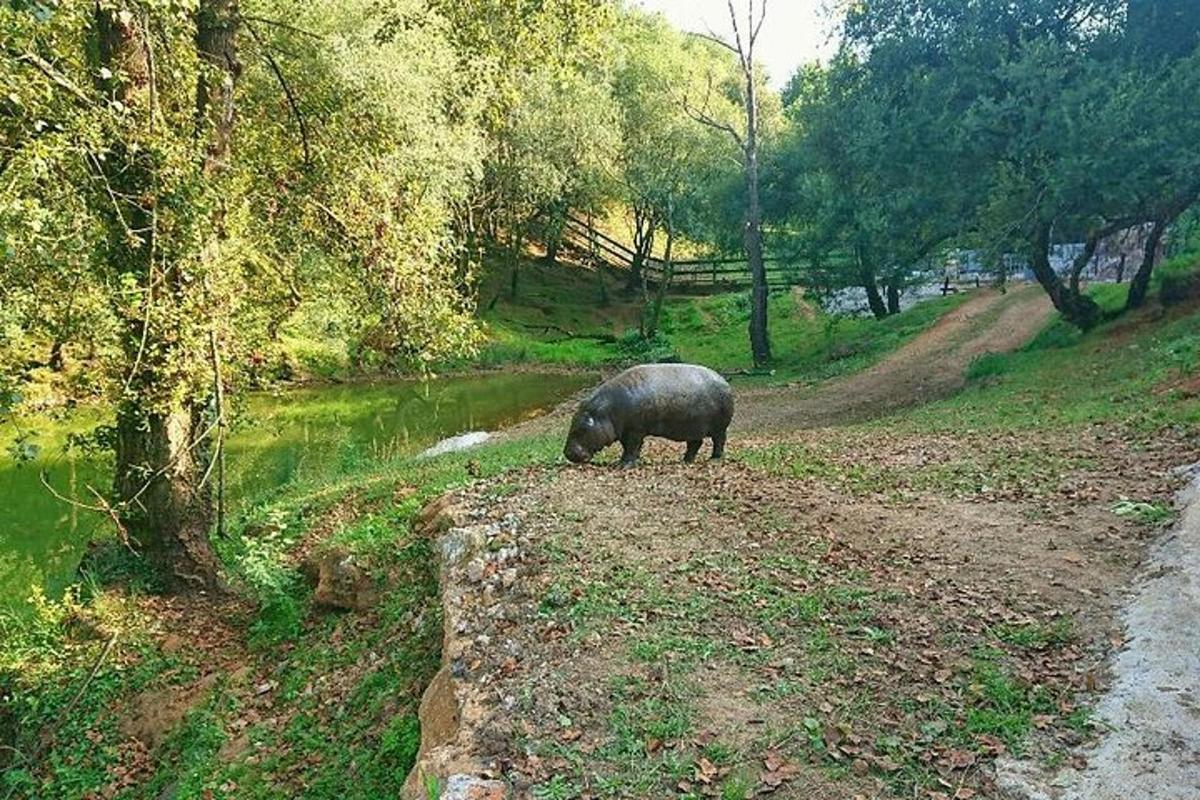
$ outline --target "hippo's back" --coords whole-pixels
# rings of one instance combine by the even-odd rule
[[[733,395],[728,383],[714,371],[702,366],[686,364],[653,364],[632,367],[611,380],[608,385],[626,395],[632,424],[649,434],[684,440],[710,436],[728,426],[733,414]]]

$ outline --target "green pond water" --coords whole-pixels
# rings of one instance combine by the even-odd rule
[[[592,381],[584,376],[526,373],[445,378],[432,381],[391,381],[299,389],[251,395],[239,415],[227,447],[227,502],[232,513],[290,483],[335,475],[365,461],[378,461],[411,455],[448,436],[474,430],[495,430],[530,417],[558,403]],[[37,586],[56,597],[71,581],[88,540],[107,524],[102,516],[56,498],[42,483],[42,474],[59,494],[93,505],[95,500],[88,486],[104,492],[111,484],[111,457],[65,449],[69,434],[85,432],[109,419],[99,410],[77,410],[66,415],[23,419],[19,423],[40,449],[36,459],[18,464],[9,451],[16,433],[12,423],[0,426],[0,606],[22,605]]]

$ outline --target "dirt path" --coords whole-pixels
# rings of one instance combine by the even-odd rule
[[[990,352],[1007,352],[1022,346],[1047,324],[1054,310],[1044,292],[1037,286],[1025,286],[1003,294],[993,290],[980,291],[966,303],[943,317],[937,324],[868,370],[806,389],[795,387],[749,388],[735,387],[737,402],[734,433],[808,429],[855,422],[882,416],[953,394],[965,385],[967,369],[973,359]],[[578,400],[573,399],[556,410],[497,433],[496,440],[503,441],[563,429]]]
[[[941,319],[932,329],[922,334],[872,368],[840,380],[826,382],[808,390],[782,389],[740,391],[736,428],[747,430],[812,428],[870,419],[950,395],[965,384],[967,369],[972,360],[985,353],[1010,351],[1024,344],[1046,325],[1054,311],[1046,295],[1035,285],[1004,293],[984,291]]]

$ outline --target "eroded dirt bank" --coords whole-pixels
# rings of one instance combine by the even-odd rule
[[[741,392],[737,426],[741,431],[815,428],[875,418],[948,396],[964,386],[969,363],[985,353],[1000,353],[1014,350],[1032,339],[1051,319],[1054,308],[1038,286],[1022,286],[1003,294],[994,290],[980,290],[966,303],[943,317],[937,324],[870,369],[808,388],[759,389]]]

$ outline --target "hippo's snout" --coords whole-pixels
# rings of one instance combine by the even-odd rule
[[[578,443],[568,442],[564,450],[564,455],[569,462],[576,464],[581,464],[589,462],[593,455],[584,447]]]

